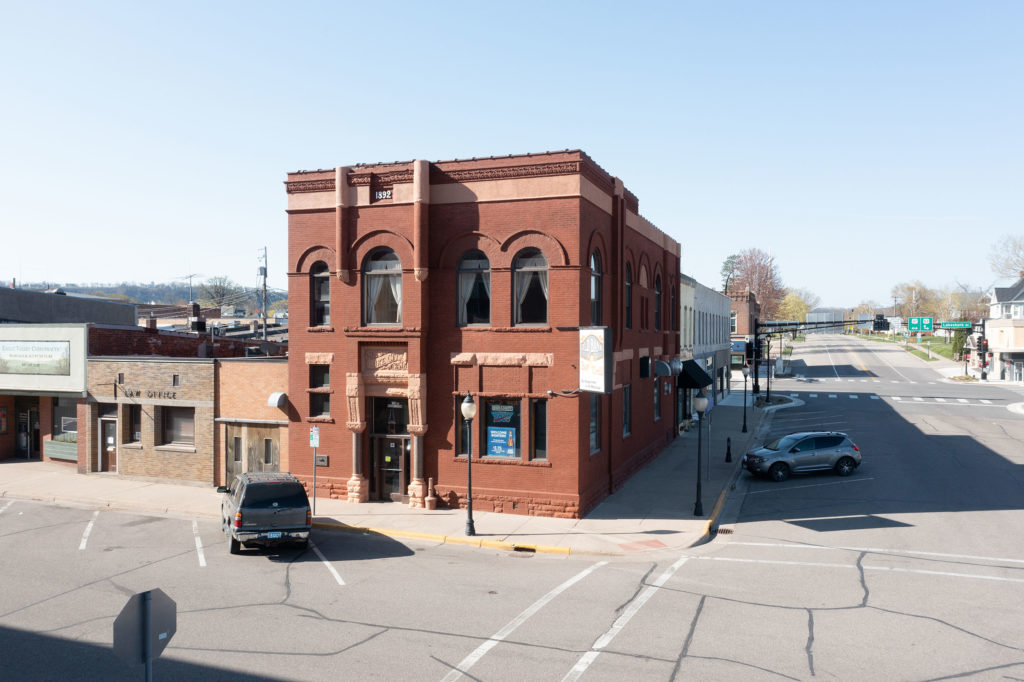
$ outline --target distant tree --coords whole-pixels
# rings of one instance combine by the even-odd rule
[[[989,256],[990,262],[993,272],[1004,277],[1024,278],[1024,234],[1019,235],[1003,235],[991,248]]]
[[[722,289],[723,293],[728,293],[734,277],[738,260],[740,259],[738,254],[731,255],[724,261],[720,271],[722,278]]]
[[[251,298],[244,288],[235,283],[227,277],[216,276],[199,285],[197,298],[200,303],[215,307],[240,305],[249,302]]]
[[[729,288],[736,291],[748,290],[754,293],[760,306],[763,319],[776,319],[778,308],[786,292],[773,257],[758,248],[750,248],[739,253],[736,260],[734,278]]]
[[[940,294],[934,290],[929,288],[919,281],[899,283],[892,290],[892,295],[897,302],[899,314],[904,317],[917,317],[921,316],[942,317],[942,303]]]
[[[780,304],[778,308],[776,317],[780,320],[789,320],[801,322],[806,321],[806,315],[812,309],[794,292],[790,292],[785,297]]]
[[[869,314],[888,313],[892,310],[874,301],[862,301],[851,311],[855,314]]]

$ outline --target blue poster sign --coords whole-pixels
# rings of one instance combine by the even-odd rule
[[[488,427],[487,456],[498,457],[515,457],[516,451],[516,428],[510,428]]]
[[[731,340],[731,352],[736,353],[745,353],[747,341],[743,339],[737,340]]]

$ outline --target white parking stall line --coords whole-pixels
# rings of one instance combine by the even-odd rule
[[[0,509],[0,513],[2,513],[5,511],[13,504],[14,500],[10,500],[1,508]]]
[[[866,481],[875,480],[874,477],[867,477],[835,482],[819,484],[814,484],[788,487],[774,486],[761,490],[749,491],[747,495],[774,492],[779,492],[797,489],[841,485]]]
[[[556,597],[576,583],[609,562],[601,561],[592,565],[556,587],[542,597],[522,612],[489,639],[481,644],[444,677],[442,682],[454,682],[460,678],[491,649],[507,637],[528,619]]]
[[[828,398],[833,399],[837,398],[837,395],[835,394],[828,394]]]
[[[344,586],[345,582],[340,575],[314,542],[310,538],[309,545],[327,568],[339,585]]]
[[[199,533],[197,521],[193,518],[192,526],[197,553],[200,567],[206,567],[206,562],[201,539]]]
[[[685,556],[679,559],[667,569],[632,602],[612,625],[610,629],[595,641],[590,650],[582,656],[576,664],[563,679],[563,682],[571,682],[578,680],[600,653],[600,650],[608,646],[619,632],[623,630],[630,620],[646,603],[689,558]]]
[[[876,571],[897,572],[914,574],[986,580],[1015,583],[1024,583],[1024,578],[1015,578],[967,573],[935,571],[930,570],[901,568],[881,566],[863,565],[864,571]],[[770,565],[799,566],[821,568],[857,569],[858,565],[832,563],[750,559],[712,556],[699,556],[693,558],[703,560]]]
[[[79,550],[83,550],[86,549],[88,538],[90,534],[97,516],[98,518],[99,511],[94,511],[94,512],[92,517],[85,529],[80,543]]]
[[[907,555],[924,556],[939,559],[982,561],[993,563],[1015,563],[1024,564],[1024,559],[1019,559],[1000,557],[989,557],[985,556],[913,550],[901,548],[886,548],[820,545],[799,543],[768,543],[741,541],[730,541],[730,545],[754,546],[793,549],[820,550],[838,550],[855,552],[894,555]]]

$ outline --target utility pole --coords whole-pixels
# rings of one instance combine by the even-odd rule
[[[261,252],[260,265],[258,269],[258,274],[261,279],[261,292],[262,300],[261,305],[262,327],[262,340],[267,341],[267,315],[268,311],[267,306],[267,247],[263,247]]]

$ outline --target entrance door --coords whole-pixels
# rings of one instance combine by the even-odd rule
[[[116,420],[104,419],[100,419],[100,471],[116,472],[117,468],[117,445],[116,441],[117,429],[117,424]]]
[[[374,499],[380,500],[405,501],[408,482],[408,449],[409,439],[400,437],[375,436],[371,438],[373,445],[373,465],[372,490]]]

